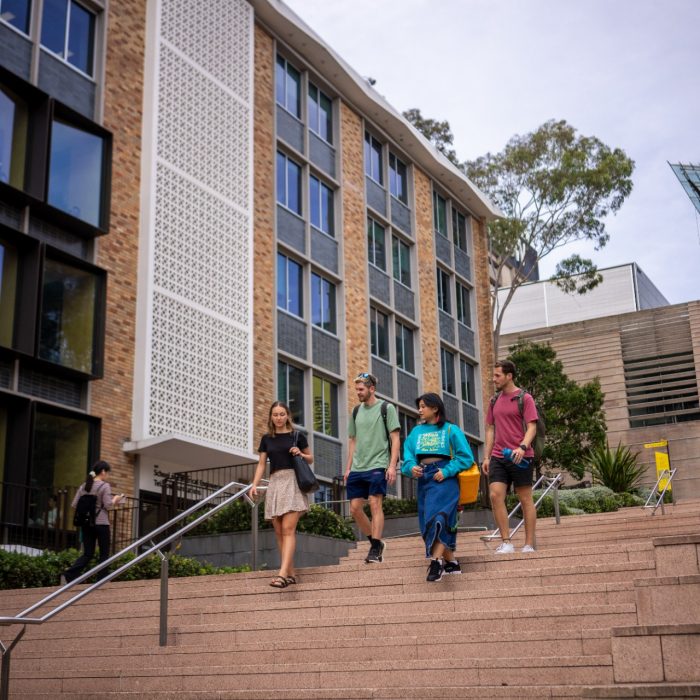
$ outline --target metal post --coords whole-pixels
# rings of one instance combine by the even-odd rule
[[[11,652],[24,634],[26,630],[26,625],[24,625],[19,633],[7,648],[0,640],[0,649],[2,652],[2,659],[0,677],[0,700],[9,700],[9,686],[10,674]]]
[[[258,503],[256,500],[251,507],[251,567],[253,571],[257,571],[259,541],[258,534]]]
[[[558,480],[554,489],[553,498],[553,502],[555,517],[556,524],[559,525],[560,523],[560,518],[559,495],[559,485]]]
[[[160,633],[159,642],[160,646],[167,646],[168,628],[168,605],[169,561],[169,554],[164,554],[158,549],[158,553],[161,558],[160,593]]]

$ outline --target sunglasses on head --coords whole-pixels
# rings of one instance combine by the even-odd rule
[[[366,383],[370,383],[371,385],[376,386],[375,378],[369,373],[365,372],[361,373],[357,376],[355,381],[361,381]]]

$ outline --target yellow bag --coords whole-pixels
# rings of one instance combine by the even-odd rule
[[[458,478],[460,489],[459,505],[465,505],[477,502],[480,477],[480,473],[478,465],[475,462],[470,469],[459,472]]]

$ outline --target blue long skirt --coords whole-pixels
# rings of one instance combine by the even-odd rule
[[[431,551],[436,539],[454,552],[456,548],[456,540],[458,521],[459,483],[456,477],[447,478],[440,482],[434,481],[433,477],[437,470],[448,461],[443,462],[435,462],[424,467],[423,474],[418,481],[417,497],[418,503],[418,517],[420,530],[426,546],[426,557],[431,557]]]

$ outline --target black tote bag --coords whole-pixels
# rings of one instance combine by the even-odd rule
[[[321,487],[312,470],[304,458],[300,455],[292,456],[292,461],[298,486],[303,493],[313,493]],[[297,438],[298,434],[295,430],[294,435],[294,446],[297,446]]]

